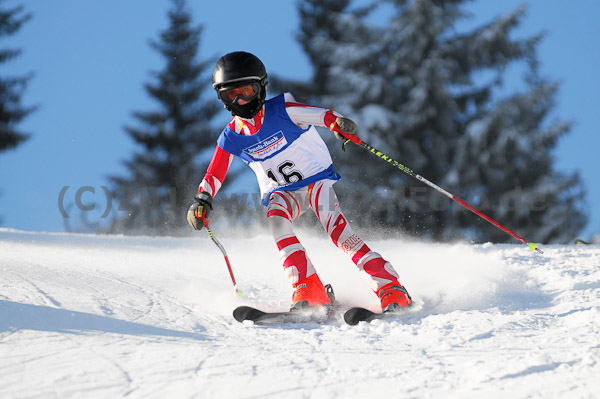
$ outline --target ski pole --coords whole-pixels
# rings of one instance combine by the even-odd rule
[[[348,143],[350,141],[364,148],[378,157],[391,164],[405,173],[413,177],[453,200],[490,223],[496,227],[517,239],[529,247],[533,251],[544,252],[539,248],[537,243],[530,243],[493,219],[470,205],[459,198],[419,175],[409,168],[396,161],[385,154],[366,143],[356,136],[351,139],[346,140],[344,144]]]
[[[237,288],[237,284],[232,270],[228,256],[224,248],[216,238],[211,230],[208,225],[205,227],[208,234],[211,239],[220,250],[224,257],[234,288],[236,296],[241,297],[243,294],[243,292]]]

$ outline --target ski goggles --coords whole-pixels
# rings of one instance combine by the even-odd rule
[[[260,90],[260,84],[257,82],[252,82],[250,83],[244,83],[234,86],[227,86],[222,88],[218,90],[218,95],[221,100],[226,103],[231,104],[236,103],[240,98],[248,102],[249,102],[255,98],[259,94]]]

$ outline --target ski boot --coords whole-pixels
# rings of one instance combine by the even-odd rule
[[[380,298],[381,304],[382,312],[392,312],[400,310],[402,308],[412,305],[412,300],[406,289],[396,280],[382,287],[376,292],[378,297]]]
[[[333,303],[335,298],[331,285],[324,286],[316,273],[315,273],[294,285],[295,291],[292,297],[292,302],[291,311],[305,309],[311,307],[333,307]]]

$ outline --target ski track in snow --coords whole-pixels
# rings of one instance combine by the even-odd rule
[[[292,292],[282,272],[276,248],[270,237],[236,238],[215,232],[228,252],[243,298],[236,298],[221,253],[203,233],[192,238],[161,238],[33,233],[0,228],[0,398],[362,398],[380,394],[406,398],[567,398],[597,398],[600,354],[600,246],[543,246],[544,254],[533,254],[523,245],[432,244],[398,240],[370,241],[369,245],[393,263],[416,303],[399,320],[345,325],[341,319],[325,325],[312,324],[262,326],[236,323],[230,312],[244,303],[267,310],[286,310]],[[331,283],[343,308],[360,305],[376,309],[379,302],[351,261],[326,238],[303,231],[299,235],[324,283]]]

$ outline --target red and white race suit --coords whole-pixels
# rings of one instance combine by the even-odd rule
[[[289,92],[268,101],[252,120],[234,116],[221,136],[199,190],[208,192],[214,197],[221,187],[234,156],[240,156],[256,173],[267,210],[267,220],[280,254],[285,272],[293,286],[317,271],[293,231],[292,223],[310,207],[315,213],[334,244],[349,256],[355,264],[369,279],[370,286],[374,291],[397,279],[398,275],[390,263],[369,248],[351,228],[341,211],[333,186],[339,175],[334,172],[329,153],[313,126],[329,127],[339,115],[331,110],[297,103]],[[278,163],[278,159],[288,159],[297,166],[297,171],[290,169],[289,174],[294,178],[287,182],[279,182],[272,172],[272,162]],[[246,136],[263,135],[264,139],[248,144],[251,138],[245,139],[237,135]],[[265,112],[271,112],[265,119]],[[290,122],[296,125],[290,127]]]

